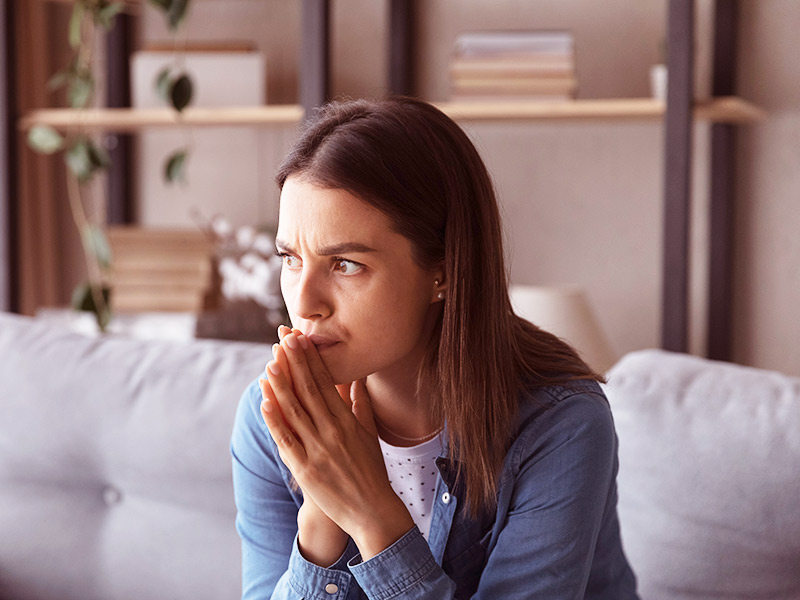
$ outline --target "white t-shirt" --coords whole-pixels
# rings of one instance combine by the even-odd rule
[[[401,447],[393,446],[379,439],[390,482],[394,491],[403,501],[426,541],[430,530],[431,516],[434,501],[436,481],[438,472],[435,462],[443,450],[441,433],[432,439],[412,447]]]

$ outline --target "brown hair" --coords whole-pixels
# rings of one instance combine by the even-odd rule
[[[459,465],[458,477],[466,483],[466,501],[471,513],[494,505],[499,473],[515,431],[519,397],[523,388],[582,379],[601,380],[566,343],[514,314],[509,300],[499,211],[491,179],[477,151],[463,130],[441,111],[427,103],[407,97],[329,103],[317,111],[278,170],[277,181],[281,189],[289,175],[299,175],[319,185],[347,191],[387,214],[395,230],[411,241],[418,264],[425,269],[442,268],[447,287],[442,316],[419,374],[419,386],[433,395],[430,404],[433,415],[447,423],[450,456]]]

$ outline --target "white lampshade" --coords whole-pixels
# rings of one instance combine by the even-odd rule
[[[564,340],[577,350],[586,363],[597,372],[604,373],[614,364],[616,358],[594,314],[582,289],[576,286],[534,286],[512,285],[509,290],[512,305],[516,314]]]

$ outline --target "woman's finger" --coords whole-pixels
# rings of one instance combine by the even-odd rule
[[[310,440],[318,434],[311,419],[305,408],[296,395],[289,378],[281,364],[287,362],[279,356],[283,350],[280,346],[275,349],[278,358],[267,363],[268,384],[274,394],[275,402],[283,418],[291,429],[295,432],[302,443]]]
[[[319,423],[333,415],[341,415],[343,403],[330,375],[326,368],[317,369],[312,372],[312,368],[308,360],[308,354],[315,350],[309,340],[302,335],[292,332],[285,337],[281,345],[288,357],[292,379],[298,393],[315,423]]]
[[[259,383],[262,393],[263,400],[260,408],[262,416],[285,464],[293,472],[306,459],[307,455],[303,446],[280,412],[276,398],[269,382],[265,379],[261,379]]]
[[[327,368],[324,364],[314,344],[298,330],[294,328],[293,332],[297,335],[304,350],[307,363],[312,376],[321,390],[325,390],[335,386],[338,398],[331,395],[325,397],[328,401],[328,407],[332,414],[339,415],[346,412],[350,412],[351,408],[350,385],[346,384],[335,385]],[[305,340],[305,344],[301,343]]]
[[[351,383],[352,411],[358,421],[365,430],[377,437],[378,434],[371,403],[371,398],[366,387],[366,379],[363,378]]]

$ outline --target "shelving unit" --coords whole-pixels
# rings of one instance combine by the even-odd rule
[[[107,132],[128,133],[146,128],[174,126],[184,124],[195,126],[266,126],[278,124],[294,124],[302,121],[304,110],[301,105],[271,105],[267,106],[231,108],[188,108],[178,117],[172,109],[134,109],[116,108],[88,110],[78,115],[71,109],[55,109],[35,111],[25,116],[20,122],[20,128],[27,129],[38,124],[47,125],[65,131],[78,128],[102,130]],[[457,121],[608,120],[663,119],[666,107],[663,102],[649,98],[634,99],[581,100],[546,102],[458,102],[434,103],[444,112]],[[748,123],[764,118],[763,110],[737,97],[724,97],[696,103],[694,107],[694,119],[725,123]]]
[[[735,95],[734,74],[738,0],[716,0],[714,22],[713,98],[695,103],[693,86],[694,70],[695,0],[668,0],[667,38],[669,74],[667,103],[647,98],[588,100],[548,102],[437,103],[440,108],[457,121],[521,121],[664,120],[664,247],[662,314],[662,345],[666,350],[688,351],[688,243],[692,142],[692,125],[697,120],[711,123],[711,184],[710,279],[708,353],[711,358],[728,359],[730,345],[733,172],[736,126],[764,118],[764,111]],[[312,109],[327,100],[329,87],[330,0],[303,0],[301,23],[300,104],[294,105],[220,109],[187,109],[179,121],[195,126],[269,126],[298,123]],[[109,37],[108,78],[114,108],[85,111],[79,118],[70,110],[41,110],[28,114],[17,124],[22,130],[41,122],[66,131],[80,126],[124,135],[142,128],[175,126],[179,120],[170,110],[134,110],[125,107],[131,27],[129,16],[118,25]],[[390,0],[389,80],[392,93],[413,94],[414,0]],[[125,191],[130,173],[112,171],[111,213],[125,214]]]

